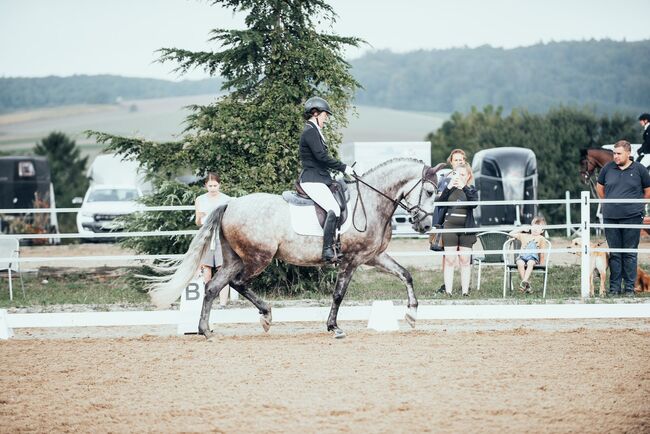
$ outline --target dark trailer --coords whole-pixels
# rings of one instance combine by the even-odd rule
[[[507,147],[480,150],[473,156],[472,168],[475,179],[475,184],[481,201],[500,200],[512,201],[517,200],[537,200],[538,175],[535,155],[533,151],[527,148]],[[481,225],[496,225],[529,224],[537,213],[538,206],[531,204],[523,205],[491,205],[479,206],[476,212],[477,222]]]
[[[50,168],[47,158],[34,156],[7,156],[0,158],[0,209],[45,208],[50,208],[53,204],[53,189],[51,185],[51,177]],[[11,232],[12,226],[16,226],[19,221],[33,227],[46,226],[40,229],[46,232],[57,232],[56,214],[38,214],[8,214],[0,215],[0,232]]]

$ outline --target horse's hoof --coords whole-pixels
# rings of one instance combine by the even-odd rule
[[[408,309],[405,315],[405,319],[407,322],[411,327],[411,328],[415,328],[416,321],[417,317],[417,309],[413,308],[408,308]]]
[[[216,337],[214,332],[211,330],[206,330],[208,331],[200,332],[198,333],[202,335],[206,338],[207,342],[211,342],[215,341]]]
[[[264,331],[267,332],[269,331],[271,324],[272,320],[271,313],[270,311],[265,315],[261,315],[260,320],[260,322],[262,326]]]
[[[344,331],[338,328],[332,330],[333,336],[336,339],[341,339],[346,337],[346,335]]]

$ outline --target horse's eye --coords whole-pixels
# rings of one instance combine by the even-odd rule
[[[433,191],[426,190],[428,191],[426,191],[427,197],[431,197],[433,195]]]

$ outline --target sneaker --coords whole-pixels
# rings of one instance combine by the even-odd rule
[[[635,292],[632,290],[626,290],[623,295],[624,297],[629,298],[634,298],[635,296]]]
[[[607,297],[619,297],[621,295],[620,292],[621,291],[616,291],[608,290],[607,293]]]

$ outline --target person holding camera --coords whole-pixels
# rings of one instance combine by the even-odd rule
[[[452,173],[460,164],[467,164],[466,152],[461,149],[457,148],[452,150],[447,160],[447,162],[452,169]],[[430,249],[436,251],[443,251],[444,249],[442,237],[442,234],[433,232],[430,236]],[[444,192],[452,180],[451,173],[441,178],[439,186],[439,191]],[[434,224],[441,219],[444,219],[444,211],[440,214],[442,208],[435,208],[433,219],[433,224]],[[446,287],[443,281],[443,283],[437,292],[442,293],[446,292]],[[466,184],[473,184],[473,176],[470,170],[469,178]],[[445,266],[444,255],[441,262],[443,274],[444,276]],[[440,199],[439,195],[436,200],[437,201],[441,200]]]
[[[471,255],[467,253],[471,251],[477,239],[476,234],[472,232],[453,232],[443,234],[443,239],[445,255],[443,259],[444,266],[443,273],[446,294],[451,296],[453,283],[454,271],[458,264],[460,271],[462,296],[468,296],[471,273]],[[478,194],[475,188],[467,183],[471,178],[471,170],[466,164],[462,163],[456,166],[455,170],[451,173],[449,182],[439,198],[439,202],[473,202],[478,201]],[[456,206],[448,205],[441,208],[438,214],[438,221],[433,221],[446,229],[452,229],[473,228],[477,227],[473,214],[473,210],[478,205],[462,205]],[[466,254],[459,255],[459,251]]]

